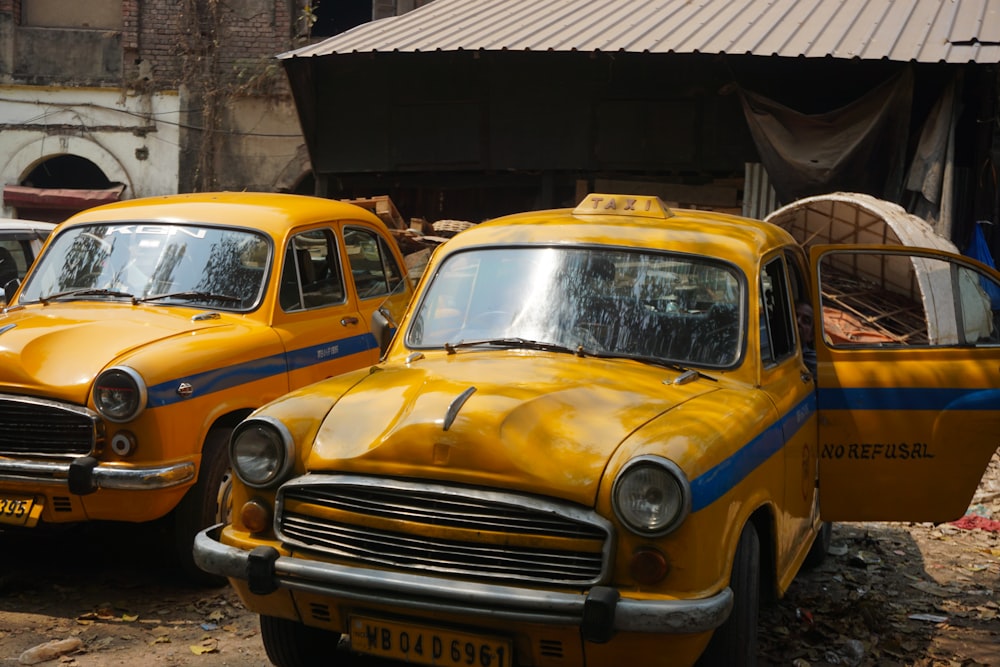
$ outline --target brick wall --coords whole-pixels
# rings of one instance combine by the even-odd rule
[[[275,55],[293,47],[291,8],[286,0],[242,0],[226,3],[210,3],[200,0],[123,0],[123,12],[134,12],[136,23],[136,51],[155,88],[169,88],[183,82],[196,85],[205,82],[206,73],[211,72],[218,83],[236,85],[261,72]]]

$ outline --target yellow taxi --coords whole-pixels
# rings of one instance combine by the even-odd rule
[[[1000,273],[970,259],[936,250],[897,246],[815,246],[807,254],[788,232],[773,224],[710,212],[671,209],[656,197],[593,194],[574,208],[511,215],[470,228],[438,248],[381,363],[288,394],[257,411],[235,428],[230,447],[235,476],[232,519],[197,535],[194,558],[207,572],[228,577],[249,609],[259,614],[265,650],[276,665],[336,664],[334,649],[423,665],[542,666],[753,664],[760,599],[783,594],[804,563],[821,561],[829,543],[829,522],[856,520],[944,521],[962,516],[997,444],[1000,415],[1000,327],[983,286],[1000,282]],[[827,312],[836,334],[826,333]]]
[[[206,578],[190,556],[195,533],[218,520],[228,498],[228,441],[232,428],[258,407],[298,387],[377,362],[381,351],[369,324],[377,308],[402,315],[412,292],[399,248],[380,218],[357,206],[314,197],[258,193],[212,193],[139,199],[93,208],[72,217],[55,230],[21,286],[14,282],[10,301],[0,315],[0,531],[91,520],[145,522],[171,514],[181,569],[194,578]]]

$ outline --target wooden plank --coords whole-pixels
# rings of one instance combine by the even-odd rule
[[[387,195],[383,195],[366,198],[344,199],[343,201],[354,204],[371,211],[376,215],[391,229],[397,229],[406,230],[408,226],[391,200]]]

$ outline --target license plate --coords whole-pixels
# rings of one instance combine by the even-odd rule
[[[33,527],[36,523],[41,513],[42,505],[35,502],[34,498],[30,496],[24,496],[2,495],[0,499],[0,524]]]
[[[451,667],[511,667],[513,661],[511,644],[509,640],[452,630],[389,621],[361,616],[352,616],[350,621],[352,650],[361,653],[405,661],[411,664]]]

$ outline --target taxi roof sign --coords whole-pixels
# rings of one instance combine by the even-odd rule
[[[585,197],[573,211],[573,215],[606,215],[637,216],[666,219],[674,215],[659,197],[651,195],[629,195],[592,193]]]

